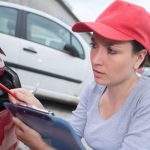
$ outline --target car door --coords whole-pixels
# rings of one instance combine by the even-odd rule
[[[5,62],[11,66],[12,64],[14,65],[18,64],[20,51],[20,40],[21,39],[17,38],[17,18],[19,18],[19,11],[16,9],[10,7],[0,6],[0,46],[4,51],[6,55],[7,56],[3,56]],[[14,68],[13,68],[14,70],[16,69]]]
[[[27,13],[26,20],[26,39],[21,39],[21,45],[22,49],[20,55],[19,64],[21,69],[18,73],[22,81],[23,85],[29,88],[33,89],[37,87],[40,94],[44,93],[44,95],[57,94],[71,95],[75,96],[79,95],[80,89],[82,86],[82,82],[86,75],[87,63],[84,59],[84,54],[83,49],[81,45],[77,39],[66,29],[61,25],[49,19],[39,15],[32,13]],[[64,45],[72,42],[80,48],[80,53],[81,57],[73,57],[68,51],[64,50]]]

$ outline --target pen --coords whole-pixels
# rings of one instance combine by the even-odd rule
[[[2,89],[14,97],[16,97],[16,94],[9,89],[7,87],[0,83],[0,88]]]

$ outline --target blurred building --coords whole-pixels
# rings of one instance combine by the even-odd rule
[[[14,3],[19,4],[30,7],[36,9],[40,10],[49,14],[61,20],[70,26],[72,26],[75,22],[79,21],[79,20],[75,14],[71,11],[72,9],[68,2],[65,0],[42,0],[44,1],[40,0],[0,0],[2,1]],[[90,34],[85,33],[81,33],[81,35],[89,44],[90,38]]]

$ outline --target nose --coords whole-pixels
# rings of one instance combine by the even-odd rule
[[[104,48],[102,47],[97,49],[92,49],[91,52],[91,61],[92,65],[103,65],[104,64],[105,56],[106,55],[105,52]]]

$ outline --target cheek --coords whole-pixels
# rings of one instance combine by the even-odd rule
[[[133,68],[134,64],[133,66],[133,60],[132,59],[128,59],[122,58],[123,59],[119,59],[114,61],[110,61],[109,66],[113,68],[108,69],[111,71],[115,74],[119,74],[117,76],[119,75],[120,77],[122,75],[123,76],[130,73],[130,72],[134,71],[134,66]]]

